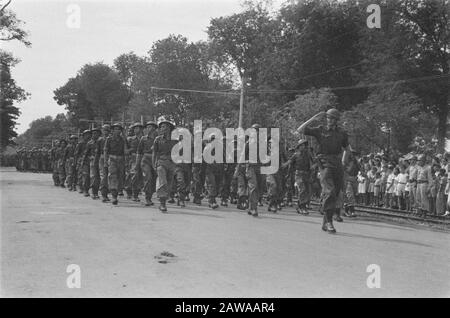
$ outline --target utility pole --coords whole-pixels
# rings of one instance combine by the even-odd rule
[[[245,91],[245,87],[246,83],[245,76],[242,76],[241,79],[242,84],[241,88],[240,101],[239,120],[239,128],[243,128],[243,119],[244,103]]]

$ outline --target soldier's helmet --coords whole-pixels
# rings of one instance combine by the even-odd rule
[[[146,127],[151,126],[155,126],[153,127],[158,128],[158,124],[157,126],[156,122],[152,121],[150,121],[146,123],[145,126]]]
[[[340,117],[340,113],[336,108],[332,108],[330,109],[326,112],[326,116],[332,118],[339,119]]]
[[[137,122],[132,125],[133,129],[136,127],[143,128],[143,125],[139,122]]]
[[[305,139],[300,139],[297,144],[296,148],[297,148],[302,145],[304,144],[308,144],[308,141]]]
[[[163,123],[169,124],[171,127],[171,129],[174,129],[175,128],[175,124],[172,122],[166,119],[163,118],[159,120],[158,123],[158,127],[160,128]]]
[[[262,128],[260,127],[262,126],[257,123],[256,123],[252,125],[251,128],[258,129]]]
[[[78,139],[78,136],[74,135],[72,135],[68,138],[71,140],[74,139]]]
[[[105,130],[110,131],[111,130],[111,126],[107,124],[103,124],[105,125],[102,125],[102,129]]]
[[[123,128],[121,124],[119,123],[114,123],[111,127],[112,129],[113,127],[113,129],[117,127],[121,129],[119,130],[123,130]]]
[[[95,128],[91,129],[91,131],[92,133],[96,131],[101,134],[101,129],[99,128]]]
[[[88,130],[84,130],[82,133],[82,135],[91,134],[91,130],[87,129]]]

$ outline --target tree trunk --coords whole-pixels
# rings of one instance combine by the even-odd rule
[[[449,95],[448,92],[444,92],[438,102],[439,103],[438,120],[438,143],[437,148],[439,153],[440,152],[441,153],[445,151],[446,138],[447,132],[447,127],[449,111],[449,98],[448,100]]]

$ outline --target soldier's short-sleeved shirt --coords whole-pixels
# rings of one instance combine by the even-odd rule
[[[179,142],[175,140],[167,139],[164,135],[160,135],[155,138],[153,148],[154,153],[160,158],[169,159],[171,158],[171,152],[174,145],[178,143]]]
[[[349,145],[348,140],[348,136],[346,132],[337,127],[337,128],[332,130],[327,128],[328,127],[320,126],[319,127],[311,128],[307,127],[303,130],[305,135],[309,135],[315,137],[319,146],[317,153],[319,155],[338,155],[342,152],[342,148],[345,148]]]
[[[132,137],[128,137],[127,140],[130,151],[130,153],[134,154],[138,152],[137,151],[140,140],[143,137],[135,136],[130,136]]]
[[[112,135],[107,138],[105,143],[105,147],[104,151],[106,155],[109,155],[124,156],[125,152],[125,140],[121,137]]]
[[[309,171],[310,169],[310,157],[308,152],[306,151],[296,152],[290,159],[291,163],[291,167],[293,171]]]
[[[141,155],[145,153],[146,154],[150,154],[154,151],[153,150],[154,141],[157,135],[157,133],[155,130],[152,134],[143,136],[140,140],[137,149],[137,154],[139,154]]]

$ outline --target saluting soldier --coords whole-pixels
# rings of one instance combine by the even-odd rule
[[[338,122],[340,117],[340,113],[337,109],[333,108],[325,112],[321,112],[317,114],[300,126],[297,130],[301,133],[315,137],[319,146],[317,156],[320,163],[320,181],[322,189],[324,217],[322,229],[330,233],[335,233],[336,231],[333,225],[333,213],[340,214],[341,203],[339,198],[344,185],[344,174],[342,162],[346,162],[349,150],[348,136],[346,132],[338,127]],[[326,114],[327,126],[320,126],[313,128],[308,127],[312,122],[322,118]],[[340,155],[344,149],[344,156]]]
[[[101,150],[99,142],[99,138],[101,134],[101,130],[99,128],[95,128],[91,130],[92,134],[91,140],[87,143],[86,152],[85,157],[86,155],[86,162],[89,162],[90,180],[90,186],[92,193],[92,199],[99,199],[98,192],[100,184],[100,179],[99,162]]]
[[[176,166],[172,159],[171,154],[172,148],[178,141],[171,139],[171,131],[176,127],[172,122],[163,119],[159,121],[158,126],[160,133],[154,140],[152,163],[158,175],[156,193],[157,191],[157,196],[160,202],[159,210],[164,213],[167,212],[166,202],[170,194],[171,187],[176,173]]]
[[[154,141],[158,134],[158,126],[154,121],[150,121],[146,123],[145,127],[147,131],[147,134],[141,137],[137,149],[137,153],[136,166],[140,166],[142,171],[144,180],[144,184],[143,189],[145,194],[146,206],[153,206],[152,197],[156,190],[156,185],[157,173],[153,167],[152,162],[153,149]]]
[[[103,204],[111,200],[108,197],[108,170],[107,165],[105,161],[104,151],[106,140],[110,135],[111,127],[107,124],[102,125],[102,136],[98,140],[98,150],[100,154],[99,157],[99,167],[100,181],[99,188],[102,198]]]
[[[123,128],[120,123],[115,123],[117,124],[112,125],[112,135],[107,138],[105,144],[104,152],[105,164],[108,170],[108,186],[113,198],[112,202],[113,206],[118,204],[118,194],[119,190],[123,188],[123,176],[125,168],[125,155],[128,150],[125,137],[122,134]]]

